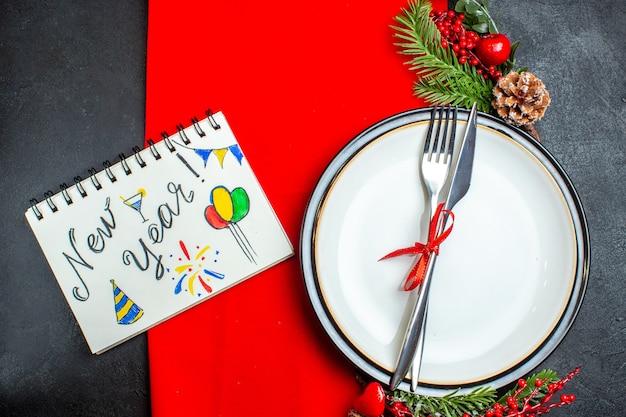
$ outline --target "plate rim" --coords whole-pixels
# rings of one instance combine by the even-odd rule
[[[416,393],[423,395],[440,396],[460,388],[460,392],[467,392],[478,387],[488,385],[497,388],[507,385],[531,371],[551,354],[565,337],[579,312],[587,287],[590,259],[590,241],[587,220],[581,201],[570,178],[556,159],[545,147],[526,132],[491,115],[479,111],[478,116],[479,123],[508,137],[536,158],[538,152],[549,164],[539,159],[538,164],[547,170],[549,175],[556,183],[569,210],[574,229],[574,236],[576,245],[574,281],[563,311],[552,329],[532,352],[502,372],[487,378],[453,386],[422,384]],[[351,139],[331,160],[316,183],[305,209],[301,230],[299,255],[301,270],[309,300],[322,327],[337,349],[362,372],[383,383],[389,380],[390,374],[374,362],[366,359],[345,335],[333,318],[322,297],[315,262],[315,231],[320,218],[320,211],[336,179],[356,155],[364,148],[393,130],[425,120],[424,116],[430,114],[432,107],[425,107],[398,113],[375,123]],[[409,391],[408,383],[404,380],[398,388]],[[466,109],[459,109],[460,116],[470,112]],[[510,131],[518,135],[519,139],[511,136]]]

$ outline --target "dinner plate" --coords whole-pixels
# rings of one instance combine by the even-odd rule
[[[439,396],[459,387],[463,393],[479,386],[503,387],[531,371],[555,349],[574,321],[585,292],[589,265],[589,237],[583,209],[574,187],[562,168],[544,147],[522,131],[488,115],[479,113],[473,174],[469,193],[455,206],[453,231],[442,244],[430,291],[428,316],[418,394]],[[314,189],[305,214],[301,236],[301,264],[308,295],[321,324],[340,351],[361,371],[387,386],[395,368],[407,322],[417,291],[403,291],[403,283],[415,259],[411,255],[379,260],[389,252],[425,241],[428,224],[428,201],[419,166],[431,109],[419,109],[395,115],[369,128],[350,141],[330,163]],[[469,111],[460,110],[456,144],[457,155]],[[408,391],[410,382],[407,377],[399,387]]]

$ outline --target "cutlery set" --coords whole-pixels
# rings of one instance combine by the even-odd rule
[[[421,171],[424,184],[428,191],[431,223],[429,234],[429,242],[431,237],[445,234],[451,232],[451,226],[444,230],[448,218],[453,218],[452,209],[466,194],[470,186],[474,155],[476,134],[477,112],[476,104],[474,104],[469,114],[465,131],[455,167],[451,170],[455,142],[458,113],[457,108],[436,106],[432,111],[421,160]],[[394,390],[411,370],[411,391],[415,392],[419,384],[419,373],[423,351],[428,304],[428,296],[431,280],[435,265],[437,251],[433,250],[429,253],[423,254],[419,262],[425,263],[425,270],[422,277],[411,285],[405,285],[405,289],[414,285],[419,285],[416,289],[419,293],[408,322],[396,368],[390,380],[390,388]],[[450,184],[447,194],[442,200],[442,191]],[[416,266],[411,274],[418,269]]]

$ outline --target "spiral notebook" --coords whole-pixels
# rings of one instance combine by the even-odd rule
[[[163,139],[127,157],[121,154],[118,163],[105,162],[102,171],[90,170],[90,176],[83,180],[77,177],[74,186],[62,186],[59,193],[47,192],[42,202],[34,200],[25,215],[70,306],[93,353],[100,353],[213,296],[292,255],[293,248],[263,191],[223,114],[208,112],[204,120],[194,118],[188,126],[177,125],[178,132],[170,136],[163,134]]]

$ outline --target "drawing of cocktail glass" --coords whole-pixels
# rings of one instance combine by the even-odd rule
[[[136,194],[132,195],[131,197],[125,198],[121,196],[120,197],[126,205],[133,209],[139,213],[143,221],[141,222],[145,222],[148,220],[143,215],[141,211],[142,202],[143,198],[146,194],[145,188],[138,189]]]

